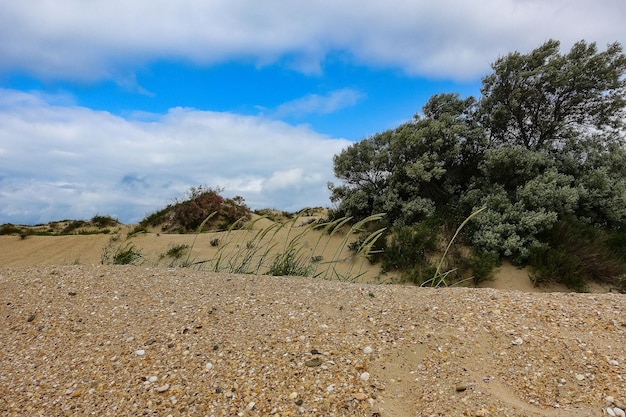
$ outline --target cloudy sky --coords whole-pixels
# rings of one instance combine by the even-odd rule
[[[433,93],[458,92],[463,96],[479,94],[480,79],[490,71],[490,63],[511,51],[528,52],[550,38],[560,40],[565,51],[577,40],[596,41],[602,50],[610,42],[626,43],[626,3],[622,0],[437,0],[308,0],[168,0],[31,0],[0,2],[0,223],[32,224],[64,219],[87,219],[96,214],[108,214],[130,224],[179,197],[191,186],[223,187],[225,196],[241,195],[252,208],[270,207],[292,211],[309,206],[330,206],[326,183],[333,180],[332,157],[350,144],[410,119]]]

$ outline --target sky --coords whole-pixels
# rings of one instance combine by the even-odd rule
[[[527,53],[552,38],[560,41],[564,53],[577,41],[596,42],[601,50],[614,41],[626,45],[626,3],[622,0],[437,0],[305,0],[88,0],[0,1],[0,223],[36,224],[65,219],[89,219],[97,214],[114,216],[124,223],[133,223],[183,197],[189,187],[200,185],[222,189],[224,197],[242,196],[252,209],[273,208],[289,211],[318,206],[331,207],[327,182],[335,182],[332,158],[352,143],[410,120],[433,94],[450,92],[479,97],[482,77],[490,73],[490,63],[512,51]]]

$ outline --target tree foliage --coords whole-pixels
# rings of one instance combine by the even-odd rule
[[[334,157],[335,176],[340,180],[340,185],[328,184],[340,214],[361,218],[376,212],[385,212],[390,223],[397,227],[415,225],[434,215],[457,219],[465,217],[480,207],[487,206],[486,210],[474,219],[467,238],[477,251],[512,258],[521,262],[527,261],[533,248],[545,245],[545,236],[561,219],[568,218],[596,227],[626,228],[626,153],[624,123],[626,115],[626,58],[619,43],[610,44],[601,52],[595,43],[577,42],[568,53],[561,53],[559,41],[550,40],[526,55],[515,51],[493,62],[492,73],[483,78],[480,98],[462,98],[457,94],[440,94],[433,96],[410,122],[355,143]]]

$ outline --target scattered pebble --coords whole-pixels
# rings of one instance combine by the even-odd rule
[[[370,378],[370,374],[368,372],[364,372],[360,374],[360,379],[364,381],[368,381]]]
[[[144,356],[145,354],[145,350],[143,349],[139,349],[135,351],[135,355],[140,356]]]
[[[363,349],[363,353],[367,354],[371,354],[373,351],[373,349],[369,346],[368,346]]]

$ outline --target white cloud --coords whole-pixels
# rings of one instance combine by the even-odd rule
[[[438,77],[472,78],[487,72],[489,63],[499,56],[513,50],[527,51],[552,38],[561,40],[566,48],[579,39],[605,44],[616,41],[626,43],[623,23],[626,19],[626,3],[621,0],[470,0],[466,1],[390,0],[385,2],[356,0],[285,1],[273,0],[254,2],[239,0],[183,0],[175,2],[162,0],[94,0],[89,2],[73,0],[31,0],[26,2],[8,1],[0,2],[0,70],[26,70],[41,77],[86,79],[115,78],[122,84],[132,84],[132,77],[127,74],[136,64],[158,59],[176,58],[198,63],[210,63],[243,58],[262,66],[284,58],[300,71],[319,72],[328,53],[340,51],[362,64],[401,68],[408,73]]]
[[[286,210],[294,210],[312,205],[325,205],[329,203],[326,182],[332,180],[332,156],[349,144],[347,140],[329,138],[308,129],[258,117],[176,108],[161,116],[155,115],[147,121],[127,119],[77,106],[55,105],[30,94],[0,89],[0,142],[2,150],[0,156],[0,223],[44,222],[66,218],[87,218],[97,213],[114,215],[125,221],[137,221],[150,212],[164,206],[183,193],[188,187],[202,184],[214,187],[225,187],[226,196],[242,195],[248,204],[255,208],[274,207]]]
[[[329,114],[354,105],[366,95],[352,89],[341,89],[332,91],[325,95],[311,94],[295,100],[284,103],[276,108],[273,116],[280,117],[290,116],[301,117],[310,114]]]

